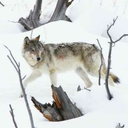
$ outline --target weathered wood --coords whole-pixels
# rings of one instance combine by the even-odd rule
[[[37,109],[43,114],[45,118],[46,118],[50,121],[59,121],[66,120],[82,116],[82,114],[80,110],[72,103],[68,96],[63,90],[61,86],[59,87],[54,87],[53,85],[51,86],[54,100],[52,105],[48,103],[49,104],[45,103],[47,104],[42,104],[39,102],[33,97],[32,96],[32,101]]]
[[[39,20],[40,18],[41,12],[42,0],[36,0],[36,3],[34,7],[33,11],[31,10],[28,17],[26,18],[21,17],[18,22],[22,25],[23,25],[26,30],[31,30],[40,26],[46,24],[45,22],[44,24],[40,24]],[[55,11],[54,11],[52,16],[48,22],[46,23],[53,22],[51,21],[56,21],[61,20],[70,21],[70,20],[65,14],[67,8],[73,1],[73,0],[70,2],[67,1],[69,0],[58,0],[57,4],[55,8]]]
[[[41,14],[41,10],[42,0],[36,0],[36,3],[34,7],[33,11],[31,10],[28,17],[26,19],[22,17],[20,18],[18,22],[23,25],[25,29],[30,30],[31,30],[40,26],[41,25],[39,21],[40,16]]]
[[[52,105],[50,103],[46,104],[48,103],[42,104],[39,102],[33,97],[31,99],[35,106],[44,116],[46,118],[50,121],[62,121],[63,119],[63,118],[60,113],[55,103],[54,101]]]
[[[60,20],[70,21],[70,20],[65,14],[67,7],[72,3],[70,2],[69,4],[68,0],[58,0],[55,10],[51,18],[48,22],[50,22]]]
[[[60,112],[64,119],[65,120],[75,118],[81,116],[82,116],[82,114],[78,108],[72,103],[68,96],[63,90],[61,86],[57,88],[58,87],[54,87],[52,84],[53,97],[58,108]]]

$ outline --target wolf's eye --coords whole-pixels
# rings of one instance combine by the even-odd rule
[[[35,52],[34,48],[33,50],[32,48],[31,52]]]

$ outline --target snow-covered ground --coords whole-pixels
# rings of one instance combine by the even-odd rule
[[[32,83],[28,85],[26,91],[32,114],[34,119],[34,123],[36,128],[51,128],[62,127],[60,128],[70,127],[79,128],[77,127],[92,128],[116,128],[117,124],[125,125],[125,128],[128,128],[128,84],[127,80],[128,68],[128,42],[127,44],[128,38],[126,37],[121,41],[117,43],[114,48],[113,46],[111,71],[117,75],[121,79],[121,84],[109,88],[113,96],[113,98],[110,102],[107,98],[106,89],[105,91],[104,80],[101,86],[98,85],[98,79],[91,76],[89,76],[94,85],[90,89],[91,91],[84,90],[77,92],[78,84],[84,89],[84,83],[73,71],[64,73],[58,75],[58,87],[60,84],[67,93],[71,99],[77,106],[81,110],[84,115],[81,117],[65,121],[59,122],[49,122],[36,110],[31,101],[31,96],[33,96],[42,103],[51,102],[53,101],[50,85],[50,81],[48,76],[44,74],[43,76]],[[41,35],[41,40],[47,43],[71,42],[74,41],[84,41],[89,43],[93,43],[98,45],[97,40],[98,38],[103,49],[103,52],[106,62],[107,60],[109,45],[107,42],[109,41],[107,37],[106,32],[107,27],[118,14],[118,18],[119,17],[115,25],[111,30],[111,34],[114,39],[118,38],[123,34],[128,33],[128,21],[127,17],[128,11],[127,6],[128,0],[94,0],[75,0],[72,4],[68,9],[66,13],[70,18],[74,22],[70,23],[65,21],[59,21],[50,23],[45,25],[38,28],[33,31],[33,37]],[[14,68],[11,64],[7,57],[9,54],[8,50],[3,46],[6,45],[11,50],[17,62],[20,62],[22,74],[22,76],[26,75],[28,76],[31,72],[30,68],[26,62],[21,55],[21,51],[23,40],[26,36],[30,36],[32,32],[25,32],[24,28],[18,23],[13,22],[17,22],[20,17],[26,17],[28,14],[30,9],[32,9],[35,2],[34,0],[30,1],[16,0],[7,1],[9,0],[3,0],[2,3],[5,4],[5,7],[0,6],[0,15],[1,13],[0,22],[0,53],[1,51],[0,58],[1,58],[0,65],[0,128],[14,128],[14,126],[9,110],[10,112],[9,104],[11,104],[13,109],[18,128],[31,128],[30,123],[26,107],[23,98],[19,98],[20,91],[20,87],[17,73]],[[43,8],[45,8],[45,11],[42,11],[41,19],[45,19],[42,22],[44,22],[49,19],[55,4],[57,0],[44,0]]]

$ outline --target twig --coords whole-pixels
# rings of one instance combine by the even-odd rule
[[[10,109],[10,113],[12,117],[12,118],[15,128],[19,128],[18,127],[15,120],[13,110],[11,104],[9,105]]]
[[[77,92],[82,90],[80,86],[81,85],[78,85],[77,90]],[[92,90],[89,89],[84,87],[85,90],[90,91]]]
[[[101,71],[103,64],[103,59],[102,48],[98,39],[97,40],[98,44],[99,44],[101,55],[101,64],[99,70],[99,82],[98,82],[100,86],[102,84],[100,83],[101,77]]]
[[[123,37],[128,36],[128,34],[125,34],[123,35],[118,39],[113,42],[115,43],[121,40]]]
[[[92,90],[89,89],[84,87],[85,90],[90,91]]]
[[[126,126],[124,125],[121,126],[120,123],[115,127],[118,128],[124,128]]]
[[[5,6],[1,1],[0,4],[4,7]]]
[[[10,54],[10,56],[9,55],[7,55],[8,58],[16,70],[17,71],[19,78],[20,85],[22,90],[25,102],[28,111],[28,115],[29,115],[30,121],[31,122],[31,128],[36,128],[34,127],[34,121],[33,120],[32,114],[30,109],[29,104],[27,99],[27,97],[25,92],[25,89],[24,89],[22,81],[24,77],[23,78],[21,77],[20,63],[18,64],[14,57],[12,54],[11,50],[7,46],[4,45],[6,49],[9,51]],[[11,56],[11,57],[10,56]]]
[[[107,34],[110,40],[110,42],[113,42],[112,38],[109,32],[112,26],[114,26],[115,23],[118,18],[118,17],[117,15],[116,19],[113,19],[113,23],[109,26],[108,25]]]
[[[26,74],[22,79],[22,81],[26,78]]]

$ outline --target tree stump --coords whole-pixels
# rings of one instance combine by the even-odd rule
[[[54,87],[53,85],[51,86],[54,100],[52,104],[48,103],[43,104],[39,102],[33,97],[31,99],[34,104],[34,105],[44,116],[46,118],[50,121],[59,121],[66,120],[82,116],[82,114],[80,110],[72,103],[68,96],[63,90],[61,86],[59,87]]]

